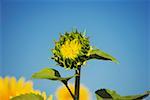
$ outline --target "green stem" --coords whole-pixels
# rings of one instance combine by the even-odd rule
[[[79,100],[80,87],[80,78],[81,68],[77,68],[79,69],[75,70],[75,72],[77,75],[75,78],[75,96],[74,100]]]

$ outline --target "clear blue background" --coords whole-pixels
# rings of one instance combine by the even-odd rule
[[[32,73],[49,66],[61,71],[63,76],[72,75],[75,71],[67,71],[60,67],[54,65],[56,64],[53,60],[49,59],[52,55],[50,49],[54,47],[54,40],[58,40],[59,36],[59,33],[72,30],[72,28],[76,28],[82,31],[85,29],[87,30],[87,36],[89,36],[91,41],[91,45],[98,47],[107,52],[115,57],[119,60],[120,64],[116,64],[109,62],[95,61],[93,60],[88,62],[86,66],[82,70],[81,83],[88,87],[90,90],[92,95],[92,99],[95,100],[95,96],[94,91],[100,88],[107,88],[115,90],[123,95],[135,94],[142,93],[150,88],[150,68],[149,59],[150,55],[149,50],[150,49],[149,42],[149,30],[150,2],[145,0],[121,0],[123,1],[115,0],[97,0],[92,1],[88,0],[76,1],[63,1],[55,0],[57,1],[39,0],[7,0],[1,1],[0,10],[0,24],[1,22],[0,31],[0,76],[14,76],[18,78],[22,76],[26,77],[26,79],[30,79]],[[55,89],[61,85],[59,82],[48,81],[46,80],[34,80],[34,85],[35,89],[39,89],[47,92],[47,94],[51,94],[55,95]],[[70,82],[74,82],[73,78]]]

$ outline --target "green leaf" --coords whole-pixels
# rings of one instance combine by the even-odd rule
[[[116,100],[142,100],[142,99],[147,97],[148,95],[149,97],[149,92],[148,91],[142,94],[137,95],[123,96],[119,95],[119,94],[112,90],[106,89],[102,89],[98,90],[94,93],[96,93],[97,100],[101,100],[108,99],[113,100],[111,99]]]
[[[76,76],[76,75],[68,77],[65,78],[61,77],[60,73],[56,70],[51,68],[45,68],[41,70],[40,71],[33,74],[32,77],[32,78],[37,79],[43,79],[54,80],[58,80],[64,82],[66,82],[72,78]]]
[[[31,93],[29,94],[24,94],[11,98],[11,100],[44,100],[44,98],[40,95]]]
[[[117,61],[117,59],[110,55],[99,49],[94,49],[90,51],[89,55],[88,60],[93,59],[107,60],[109,60],[116,63],[120,63]]]

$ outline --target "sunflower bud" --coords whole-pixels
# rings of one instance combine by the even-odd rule
[[[84,62],[85,62],[90,49],[90,43],[88,38],[81,33],[76,30],[75,32],[73,31],[68,33],[67,31],[64,35],[60,35],[59,41],[57,41],[56,40],[54,49],[52,49],[53,55],[53,57],[52,58],[61,66],[68,69],[77,68],[84,64]]]

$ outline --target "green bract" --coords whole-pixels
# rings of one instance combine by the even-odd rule
[[[68,33],[67,31],[64,35],[60,35],[59,41],[57,41],[55,42],[55,46],[53,50],[52,48],[53,55],[52,59],[54,59],[60,66],[68,69],[77,68],[84,64],[85,63],[87,59],[86,59],[89,52],[91,48],[90,45],[89,39],[80,32],[79,33],[76,29],[75,33],[74,31]]]

